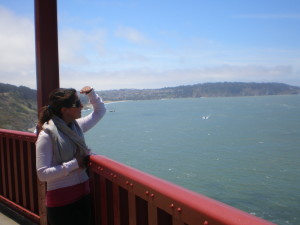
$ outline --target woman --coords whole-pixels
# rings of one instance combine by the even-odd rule
[[[89,179],[85,169],[88,156],[91,154],[85,143],[83,133],[93,127],[104,115],[106,111],[104,104],[99,96],[94,92],[93,88],[87,86],[81,89],[80,93],[87,95],[94,109],[92,113],[82,118],[81,118],[81,111],[83,107],[78,97],[75,89],[64,89],[60,88],[53,91],[49,97],[49,105],[42,108],[39,114],[38,126],[40,131],[36,144],[37,153],[36,154],[36,162],[38,178],[42,181],[47,181],[47,188],[46,201],[48,220],[51,225],[74,225],[78,224],[83,225],[90,223],[91,215],[91,208],[89,183]]]

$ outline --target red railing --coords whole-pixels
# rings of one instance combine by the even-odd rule
[[[30,133],[17,131],[5,130],[0,129],[0,201],[15,210],[24,215],[33,221],[38,223],[40,219],[39,213],[38,192],[38,187],[35,162],[35,147],[36,135]]]
[[[91,185],[94,201],[94,214],[95,224],[110,225],[209,225],[222,225],[226,224],[237,225],[254,225],[273,224],[269,222],[227,205],[176,185],[112,160],[103,156],[95,155],[91,157],[90,166],[90,171]]]
[[[93,202],[93,219],[95,225],[176,225],[222,225],[226,224],[237,225],[264,225],[272,223],[256,217],[237,209],[153,176],[112,160],[106,157],[97,155],[93,155],[90,160],[89,170]],[[36,135],[24,132],[4,130],[0,129],[0,201],[27,217],[34,222],[41,224],[47,224],[46,215],[44,209],[43,184],[38,182],[35,167],[35,147]]]

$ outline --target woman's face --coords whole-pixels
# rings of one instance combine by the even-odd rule
[[[69,123],[81,117],[81,111],[83,107],[78,97],[77,96],[76,100],[72,106],[73,107],[64,107],[61,109],[62,115],[62,119],[67,123]]]

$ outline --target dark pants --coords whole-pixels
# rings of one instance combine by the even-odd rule
[[[91,199],[89,194],[78,201],[65,206],[55,207],[47,207],[47,214],[50,225],[90,225],[91,217]]]

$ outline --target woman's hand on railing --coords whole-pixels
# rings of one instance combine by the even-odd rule
[[[86,168],[87,166],[87,164],[89,160],[89,155],[86,156],[85,154],[85,156],[80,153],[80,151],[77,151],[75,157],[80,168]]]

